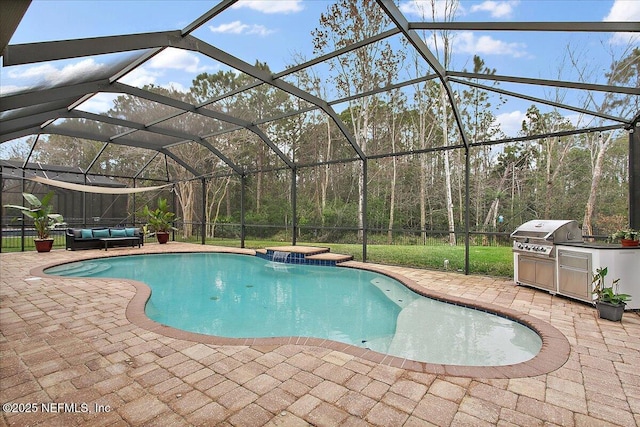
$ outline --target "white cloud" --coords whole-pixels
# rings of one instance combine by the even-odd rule
[[[172,87],[176,90],[183,92],[187,91],[183,83],[178,83],[175,79],[165,83],[168,78],[180,79],[183,75],[182,72],[187,74],[187,81],[191,81],[197,74],[217,68],[218,66],[201,65],[199,57],[194,53],[180,49],[172,48],[167,48],[143,65],[133,70],[119,80],[121,82],[136,87],[142,87],[146,85],[156,85],[169,89]]]
[[[53,81],[68,81],[76,79],[80,76],[84,77],[89,74],[93,74],[106,67],[104,64],[99,64],[95,62],[93,58],[87,58],[77,63],[68,65],[62,68],[57,76],[49,78]]]
[[[615,0],[608,15],[604,19],[604,21],[640,21],[640,2],[627,0]]]
[[[263,37],[268,35],[274,32],[274,30],[271,30],[262,25],[252,24],[254,25],[245,24],[240,21],[235,21],[225,24],[221,24],[217,26],[209,26],[210,30],[215,33],[240,34],[253,35],[253,34],[258,35]]]
[[[183,70],[189,73],[201,73],[212,67],[200,66],[200,59],[197,55],[185,50],[173,48],[167,48],[150,60],[148,66],[152,69],[159,69],[163,70],[168,69]]]
[[[522,127],[522,123],[526,117],[526,113],[517,110],[512,112],[499,114],[496,118],[496,122],[500,125],[500,128],[506,135],[511,137],[516,136]]]
[[[619,21],[631,21],[629,22],[640,21],[640,2],[636,1],[620,0],[615,0],[607,16],[602,21],[610,21],[614,22]],[[611,44],[618,45],[623,45],[640,42],[640,35],[637,33],[616,33],[609,40]]]
[[[453,49],[459,51],[469,53],[489,55],[506,55],[514,57],[522,57],[526,55],[525,50],[526,46],[522,43],[510,43],[495,39],[490,36],[477,36],[470,32],[462,32],[454,40]]]
[[[240,34],[249,27],[247,24],[244,24],[239,21],[233,21],[233,22],[217,25],[219,26],[209,26],[210,30],[215,33],[221,33]]]
[[[36,66],[26,68],[25,70],[24,67],[13,69],[8,73],[9,77],[16,79],[27,79],[40,78],[45,81],[46,76],[56,73],[58,71],[55,67],[50,64],[44,64]]]
[[[478,36],[472,32],[466,31],[453,35],[451,42],[453,53],[465,53],[481,55],[503,55],[518,58],[528,56],[525,44],[521,43],[501,41],[490,36]],[[433,37],[428,37],[425,41],[431,50],[435,50],[435,42]],[[436,34],[438,48],[444,46],[441,34]]]
[[[267,14],[280,13],[295,13],[303,10],[302,1],[300,0],[277,0],[273,1],[265,0],[240,0],[231,7],[234,8],[247,8]]]
[[[34,79],[48,84],[54,86],[69,82],[78,79],[78,76],[85,76],[95,74],[106,66],[98,63],[92,58],[88,58],[83,60],[66,65],[60,69],[50,64],[46,64],[25,68],[21,67],[13,70],[7,74],[13,79]]]
[[[30,87],[29,86],[9,85],[0,85],[0,96],[4,96],[15,93],[30,89]]]
[[[133,70],[121,78],[120,77],[119,82],[132,86],[137,87],[142,87],[146,85],[155,84],[157,80],[157,78],[161,76],[161,73],[157,72],[150,71],[146,65],[144,65]]]
[[[512,16],[515,7],[519,4],[519,0],[496,1],[492,0],[487,0],[482,3],[471,7],[471,12],[476,12],[480,11],[489,12],[492,17],[497,18],[507,18]]]
[[[114,100],[120,95],[115,93],[98,93],[78,106],[77,105],[76,109],[97,114],[105,113],[114,106]]]

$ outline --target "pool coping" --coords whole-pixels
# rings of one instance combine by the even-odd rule
[[[496,366],[469,366],[428,363],[385,354],[368,349],[327,339],[308,337],[238,338],[223,337],[189,332],[161,324],[147,317],[145,313],[145,306],[151,295],[151,288],[145,283],[130,279],[113,279],[133,285],[135,289],[135,294],[128,304],[125,312],[127,320],[141,328],[168,337],[205,344],[256,347],[290,345],[315,346],[337,351],[372,362],[417,372],[473,378],[506,379],[538,376],[557,370],[567,362],[570,352],[570,344],[566,337],[556,328],[544,321],[512,309],[478,301],[466,299],[431,290],[400,274],[383,269],[373,264],[351,261],[336,265],[341,268],[351,268],[371,271],[393,278],[420,295],[456,305],[480,310],[501,316],[520,323],[534,330],[542,338],[542,346],[540,352],[530,360],[515,364]],[[61,277],[44,273],[46,269],[66,263],[58,263],[35,267],[30,270],[31,275],[42,277]],[[195,251],[165,252],[163,253],[228,253],[255,256],[245,250],[241,251]],[[116,256],[145,255],[149,253],[119,255],[102,253],[98,256],[84,258],[80,261]],[[90,277],[66,277],[70,280],[90,280]]]

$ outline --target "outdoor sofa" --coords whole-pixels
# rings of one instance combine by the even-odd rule
[[[134,227],[129,228],[119,227],[100,227],[96,228],[67,228],[66,233],[66,250],[93,249],[99,249],[118,246],[131,246],[138,245],[139,247],[144,244],[144,236],[140,228]]]

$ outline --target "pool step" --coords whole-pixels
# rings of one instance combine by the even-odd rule
[[[353,256],[327,252],[323,253],[314,255],[306,256],[306,259],[319,260],[333,261],[337,263],[348,261],[353,259]]]
[[[111,266],[107,263],[96,263],[89,261],[81,261],[77,262],[66,264],[48,269],[46,274],[61,274],[78,277],[87,277],[108,270]]]
[[[298,264],[333,265],[342,262],[348,261],[354,258],[349,255],[330,253],[330,248],[324,247],[302,246],[279,246],[277,247],[268,247],[264,249],[260,249],[256,250],[256,255],[260,257],[271,261]]]

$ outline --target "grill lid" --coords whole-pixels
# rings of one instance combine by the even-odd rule
[[[576,220],[533,220],[525,223],[518,227],[510,236],[519,240],[526,239],[544,240],[548,242],[559,243],[566,243],[583,242],[582,237],[582,233]]]

